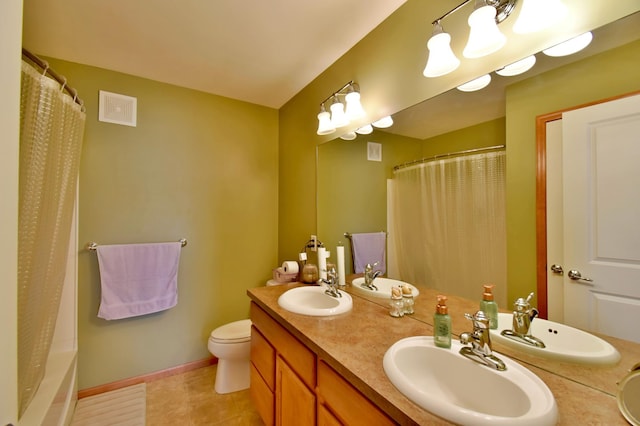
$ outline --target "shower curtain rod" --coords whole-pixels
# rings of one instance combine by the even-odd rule
[[[439,159],[449,157],[465,155],[486,151],[504,149],[506,145],[498,145],[494,146],[486,147],[453,152],[444,154],[439,154],[434,156],[411,161],[396,166],[392,169],[395,171],[408,167],[415,165],[420,164]]]
[[[67,85],[67,81],[65,77],[58,74],[50,68],[48,62],[45,60],[43,60],[23,47],[22,50],[22,55],[30,60],[34,64],[41,68],[43,70],[43,74],[48,74],[59,83],[61,84],[63,88],[74,100],[77,103],[84,108],[84,102],[79,98],[76,90],[72,88]]]

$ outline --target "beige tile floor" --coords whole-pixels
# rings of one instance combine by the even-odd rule
[[[146,424],[150,426],[175,425],[206,425],[211,426],[222,425],[263,426],[262,421],[250,402],[249,390],[241,391],[222,395],[216,394],[213,387],[217,365],[213,365],[146,383],[147,397]]]

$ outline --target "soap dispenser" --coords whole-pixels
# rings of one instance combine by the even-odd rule
[[[498,329],[498,308],[497,304],[494,300],[494,296],[492,292],[494,285],[490,284],[487,284],[482,287],[484,288],[483,297],[480,303],[480,310],[482,310],[489,319],[489,329]]]
[[[437,300],[436,311],[434,315],[434,342],[436,346],[443,348],[451,348],[451,319],[448,313],[448,308],[446,304],[447,297],[443,295],[438,295]]]

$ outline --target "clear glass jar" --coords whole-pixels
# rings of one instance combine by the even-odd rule
[[[403,294],[403,306],[404,314],[406,315],[410,315],[414,313],[414,303],[415,305],[413,294]]]
[[[392,297],[390,301],[390,315],[393,317],[402,317],[404,314],[404,307],[403,298],[401,297]]]

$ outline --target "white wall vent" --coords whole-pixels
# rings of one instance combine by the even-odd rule
[[[123,125],[136,127],[137,121],[137,98],[109,92],[100,90],[99,93],[99,121]]]

